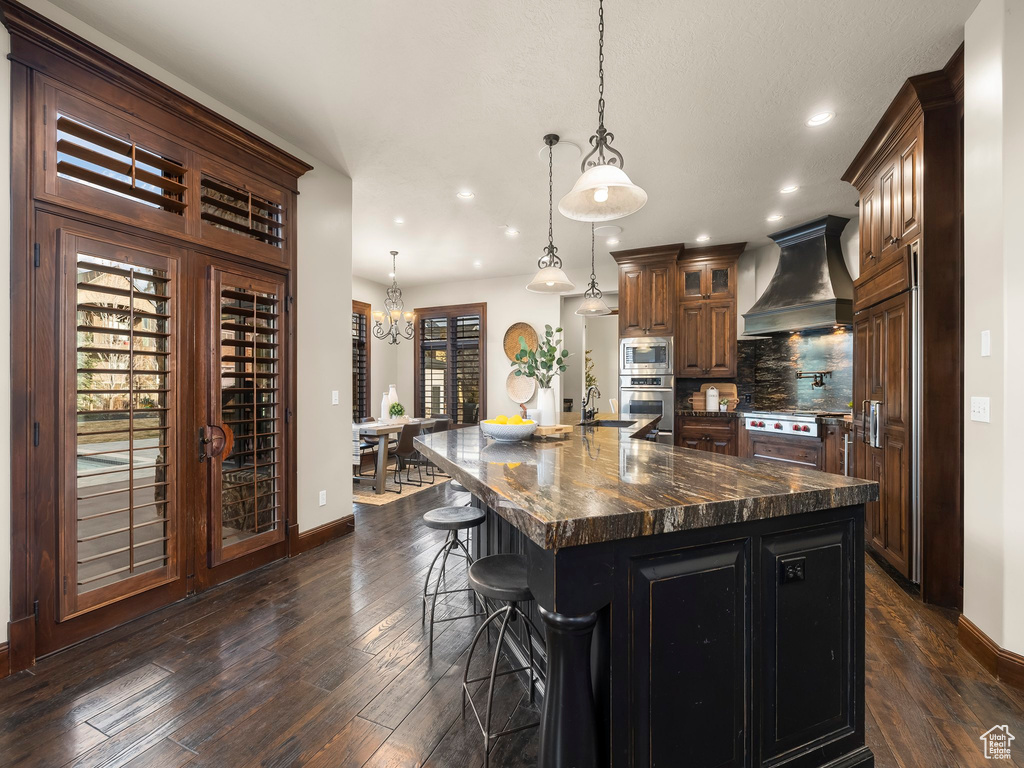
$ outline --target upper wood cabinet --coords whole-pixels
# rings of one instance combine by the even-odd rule
[[[688,378],[728,378],[736,375],[737,348],[737,307],[736,296],[737,260],[746,243],[739,243],[698,249],[686,249],[681,255],[676,275],[678,303],[676,318],[676,376]]]
[[[640,249],[612,253],[619,265],[619,336],[624,337],[649,336],[670,336],[674,333],[676,296],[676,256],[681,245],[649,249]]]
[[[690,302],[704,300],[733,298],[736,294],[736,260],[730,259],[692,260],[688,254],[687,260],[679,264],[677,275],[677,291],[680,301]]]

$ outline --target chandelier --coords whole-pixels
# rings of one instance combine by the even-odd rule
[[[396,260],[398,251],[390,251],[393,263],[392,272],[393,282],[386,292],[385,311],[373,311],[374,324],[372,330],[375,337],[381,339],[387,339],[390,344],[398,345],[403,337],[408,340],[413,339],[414,329],[414,312],[404,311],[402,292],[397,283]],[[385,318],[387,322],[386,329],[384,324]]]
[[[566,293],[574,289],[574,285],[562,269],[562,263],[553,241],[553,147],[559,140],[559,136],[554,134],[544,135],[544,141],[549,151],[549,203],[548,207],[549,217],[548,243],[544,249],[544,253],[538,261],[538,272],[526,287],[528,291],[539,293],[553,293],[557,294]]]
[[[603,293],[598,287],[595,270],[595,242],[594,224],[591,223],[592,236],[591,251],[592,261],[589,287],[584,294],[584,300],[574,314],[586,316],[595,316],[610,315],[611,311],[603,299]]]
[[[639,210],[647,202],[648,196],[644,190],[632,182],[622,169],[624,165],[622,154],[611,145],[615,136],[604,127],[604,23],[603,0],[599,0],[599,80],[598,127],[595,134],[590,137],[590,143],[593,148],[584,158],[581,164],[582,174],[572,189],[559,201],[559,211],[568,218],[581,221],[604,221],[622,218]]]

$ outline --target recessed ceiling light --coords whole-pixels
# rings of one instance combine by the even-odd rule
[[[800,188],[796,185],[790,185],[784,187],[779,190],[781,194],[790,194],[795,192]]]
[[[395,276],[395,272],[389,272],[388,275],[389,278],[394,278]]]
[[[705,234],[701,234],[703,235],[700,235],[696,238],[697,242],[706,242],[710,239],[710,235]]]
[[[599,237],[613,237],[620,234],[623,230],[622,226],[614,225],[609,225],[604,225],[594,227],[594,234]]]
[[[835,117],[835,113],[831,112],[821,112],[812,116],[806,121],[806,125],[813,127],[821,126],[831,121]]]
[[[512,227],[507,227],[505,230],[505,235],[512,237],[519,235],[519,231]]]
[[[620,243],[619,239],[615,238],[610,238],[605,242],[609,245],[616,245]]]
[[[394,217],[394,223],[399,225],[404,224],[404,219],[400,217],[396,217],[395,219]]]
[[[769,222],[775,222],[780,220],[784,217],[780,214],[773,214],[768,216],[766,220]]]
[[[482,262],[478,260],[473,262],[473,266],[478,268],[482,266]]]
[[[461,199],[466,199],[466,200],[474,198],[474,193],[469,190],[463,190],[459,192],[458,191],[457,196]]]

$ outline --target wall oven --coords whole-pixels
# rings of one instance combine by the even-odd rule
[[[674,429],[675,399],[674,378],[671,374],[665,375],[637,375],[621,375],[619,388],[620,412],[623,419],[633,418],[650,418],[656,416],[662,416],[658,426],[659,433],[656,441],[670,445],[674,444]]]
[[[673,339],[669,337],[642,337],[638,338],[623,338],[620,342],[619,369],[621,377],[630,374],[659,374],[667,376],[671,387],[671,375],[673,371]]]

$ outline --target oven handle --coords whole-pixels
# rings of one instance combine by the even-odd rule
[[[755,453],[753,458],[757,458],[795,464],[816,468],[817,464],[816,463],[800,461],[791,459],[787,459],[779,457],[764,455]]]
[[[670,387],[635,387],[632,386],[628,387],[621,387],[622,391],[627,392],[672,392],[675,390]]]

